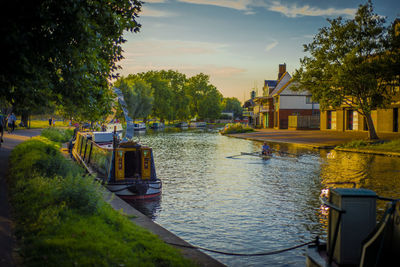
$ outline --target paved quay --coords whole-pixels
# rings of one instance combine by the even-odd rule
[[[235,134],[227,134],[227,136],[262,142],[266,141],[269,142],[293,144],[295,145],[318,149],[331,148],[341,144],[349,142],[353,140],[368,139],[368,132],[357,132],[349,131],[343,132],[312,130],[287,130],[265,129],[258,129],[254,132]],[[380,133],[378,135],[381,140],[386,140],[399,139],[400,135],[391,133]]]

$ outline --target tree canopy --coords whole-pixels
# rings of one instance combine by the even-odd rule
[[[240,117],[242,114],[243,109],[241,104],[239,100],[237,98],[233,97],[229,98],[223,98],[222,105],[222,110],[225,112],[233,112],[234,118]]]
[[[311,92],[314,100],[318,100],[322,109],[335,108],[342,106],[351,108],[358,111],[366,118],[368,126],[370,139],[378,139],[371,116],[371,111],[377,108],[386,107],[391,101],[395,89],[398,84],[398,78],[399,72],[398,63],[388,59],[388,48],[394,44],[394,40],[388,40],[395,37],[388,33],[389,27],[385,27],[385,19],[374,13],[371,1],[363,5],[359,6],[354,19],[345,20],[340,17],[333,19],[328,19],[330,26],[321,28],[311,43],[304,46],[304,51],[310,54],[300,60],[301,66],[295,73],[294,78],[298,83],[297,90],[305,89]]]
[[[122,77],[113,84],[122,89],[132,81],[136,81],[141,80],[150,86],[152,99],[151,102],[151,113],[145,113],[140,117],[145,118],[149,115],[163,120],[187,120],[195,118],[202,119],[215,119],[219,117],[222,109],[221,103],[222,101],[222,95],[209,81],[209,76],[201,73],[192,77],[188,78],[183,74],[172,70],[163,70],[159,71],[151,71],[135,74],[131,74],[126,77]],[[141,106],[141,103],[132,103],[132,105]],[[140,118],[137,115],[132,117]],[[138,98],[137,101],[143,101]]]
[[[15,0],[7,2],[7,8],[1,8],[1,38],[0,43],[5,55],[3,63],[0,67],[0,97],[12,105],[16,110],[27,111],[40,107],[55,105],[74,116],[93,117],[101,117],[110,110],[113,96],[110,90],[108,80],[116,76],[117,63],[122,57],[121,45],[126,40],[122,37],[125,30],[137,32],[140,27],[136,20],[137,15],[140,11],[141,2],[137,0],[103,1],[99,0],[88,1],[70,0],[47,0],[41,1]]]

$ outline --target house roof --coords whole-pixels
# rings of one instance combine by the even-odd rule
[[[291,78],[292,78],[288,72],[285,72],[278,81],[276,86],[274,90],[271,92],[270,96],[274,96],[281,93],[291,82]]]

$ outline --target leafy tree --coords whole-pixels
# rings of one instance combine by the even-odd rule
[[[127,109],[130,117],[134,120],[137,118],[145,118],[149,116],[152,110],[153,104],[152,90],[150,85],[138,77],[130,74],[127,78],[122,78],[118,80],[115,84],[122,92],[124,96],[124,99],[127,105]]]
[[[138,0],[105,1],[97,0],[90,1],[70,0],[48,0],[38,1],[14,0],[7,2],[7,8],[1,8],[0,44],[5,54],[0,69],[0,94],[3,99],[10,103],[21,113],[29,113],[37,107],[56,105],[67,111],[73,112],[83,117],[98,117],[110,109],[110,101],[113,97],[109,87],[108,80],[116,76],[115,71],[119,68],[116,64],[122,57],[121,44],[126,41],[122,36],[125,30],[137,32],[141,26],[135,21],[142,3]]]
[[[386,52],[384,44],[388,37],[387,30],[384,25],[385,19],[374,13],[372,4],[369,0],[365,5],[360,5],[354,19],[344,20],[340,17],[328,21],[330,25],[321,29],[310,44],[304,46],[305,52],[309,52],[311,56],[307,56],[300,60],[301,66],[294,75],[294,79],[298,81],[297,89],[307,89],[312,93],[314,100],[319,101],[322,109],[344,105],[359,111],[366,119],[369,131],[369,139],[378,139],[370,112],[376,108],[385,107],[390,103],[393,91],[395,87],[392,82],[395,78],[393,74],[394,63],[386,60]]]
[[[160,72],[154,71],[147,71],[149,72],[137,74],[145,81],[151,85],[153,97],[154,98],[153,103],[152,114],[154,117],[158,117],[162,121],[171,117],[171,107],[172,95],[168,80],[162,78]]]
[[[162,78],[168,81],[168,86],[171,91],[171,99],[172,97],[171,104],[170,108],[171,108],[168,119],[171,120],[185,120],[189,119],[189,98],[185,92],[185,84],[187,80],[186,75],[178,72],[179,71],[167,70],[169,71],[161,70],[160,74]]]
[[[233,112],[235,118],[241,116],[242,112],[242,107],[240,102],[237,98],[233,97],[231,98],[223,98],[222,103],[222,110],[225,112]]]
[[[198,116],[203,119],[214,119],[219,117],[221,111],[221,107],[222,95],[218,91],[213,85],[209,84],[209,76],[201,73],[188,79],[188,81],[186,84],[186,91],[190,99],[189,109],[191,117],[195,117]]]

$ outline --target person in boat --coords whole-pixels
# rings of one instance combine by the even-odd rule
[[[262,155],[271,155],[272,153],[271,149],[267,143],[265,141],[262,147]]]

